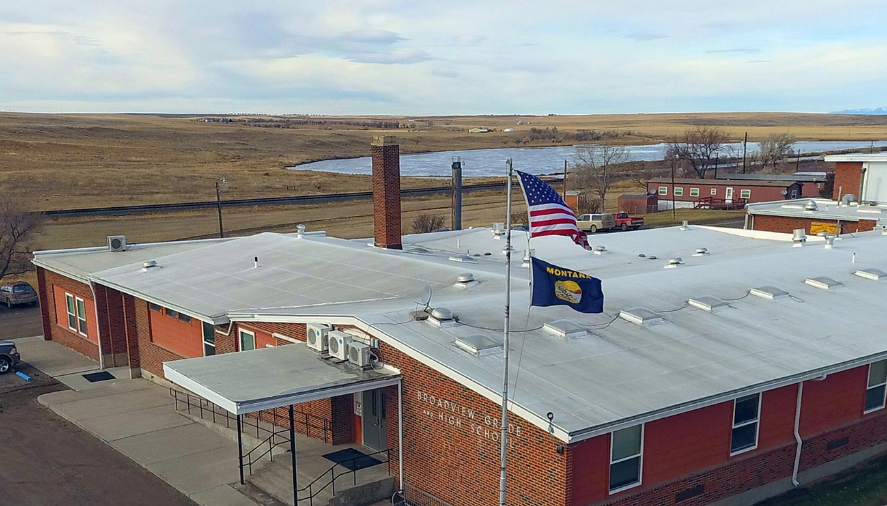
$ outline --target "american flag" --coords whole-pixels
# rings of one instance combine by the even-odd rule
[[[591,249],[585,233],[578,228],[576,216],[556,191],[549,185],[535,176],[520,171],[516,171],[527,202],[530,234],[530,238],[552,235],[561,235],[570,237],[574,242],[587,250]]]

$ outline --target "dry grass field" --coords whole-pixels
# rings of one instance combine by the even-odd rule
[[[719,125],[738,140],[747,130],[753,140],[774,132],[788,132],[800,139],[887,140],[887,117],[769,113],[596,115],[592,116],[507,116],[429,117],[415,122],[417,128],[375,129],[338,125],[315,125],[292,128],[256,128],[237,123],[206,123],[195,118],[142,115],[52,115],[0,113],[0,184],[27,195],[36,210],[214,199],[214,181],[222,176],[229,180],[223,191],[226,198],[241,198],[369,190],[370,177],[285,170],[284,166],[321,159],[366,156],[374,135],[391,134],[398,136],[402,153],[524,145],[535,146],[550,145],[553,141],[534,141],[523,144],[531,128],[556,128],[564,133],[582,130],[617,133],[605,141],[636,144],[663,141],[694,125]],[[427,186],[432,181],[405,177],[404,187]],[[347,119],[409,122],[411,118],[385,117]],[[470,134],[468,128],[485,127],[496,130],[486,134]],[[336,118],[313,117],[327,122]],[[506,128],[514,128],[515,132],[502,132]]]

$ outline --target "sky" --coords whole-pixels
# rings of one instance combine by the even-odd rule
[[[738,2],[702,0],[513,1],[324,1],[44,0],[3,0],[0,4],[0,110],[27,112],[78,112],[263,113],[433,115],[454,114],[568,114],[737,111],[782,111],[815,112],[887,106],[887,2],[880,0],[749,0]]]

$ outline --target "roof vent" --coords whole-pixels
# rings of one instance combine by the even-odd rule
[[[824,235],[825,239],[825,249],[832,249],[834,246],[835,236],[830,234]]]
[[[855,275],[863,278],[877,281],[883,278],[887,278],[887,273],[879,269],[873,268],[868,268],[866,269],[861,269],[854,272]]]
[[[599,255],[605,254],[607,252],[607,248],[604,245],[594,246],[593,252],[594,254]]]
[[[522,259],[522,267],[530,267],[531,261],[531,259],[535,253],[535,249],[525,249],[524,252]]]
[[[815,201],[811,199],[804,206],[804,210],[808,212],[812,212],[817,210],[818,209],[818,205]]]
[[[709,255],[710,253],[707,248],[702,247],[704,248],[697,248],[693,256],[700,256]]]
[[[821,289],[828,290],[836,288],[843,286],[843,283],[840,282],[828,277],[822,276],[821,277],[809,278],[804,281],[807,285]]]
[[[448,327],[457,325],[452,312],[450,309],[443,307],[439,307],[432,310],[430,316],[427,320],[429,323],[437,327]]]
[[[689,224],[690,223],[686,220],[683,220],[681,225],[679,228],[680,230],[685,231],[690,229]]]
[[[299,224],[296,226],[297,232],[297,238],[301,238],[304,237],[305,229],[306,231],[306,226],[303,224]]]
[[[758,297],[773,300],[784,297],[789,296],[788,292],[785,291],[776,287],[767,285],[753,288],[750,290],[750,294]]]
[[[582,337],[588,334],[587,330],[571,320],[557,320],[543,324],[544,330],[562,338],[571,339]]]
[[[456,347],[468,353],[479,357],[495,353],[502,350],[502,342],[485,335],[476,334],[464,337],[458,337],[454,343]]]
[[[794,229],[793,232],[792,243],[793,241],[793,247],[801,247],[806,240],[806,234],[805,229]]]
[[[497,222],[493,223],[492,231],[495,236],[501,236],[505,234],[505,223],[501,222]]]
[[[449,261],[468,263],[476,263],[476,260],[469,255],[465,254],[463,255],[458,255],[449,257]]]
[[[857,199],[856,199],[855,195],[851,194],[847,194],[842,197],[841,202],[845,206],[850,204],[852,202],[856,202]]]
[[[718,298],[711,296],[700,296],[702,297],[692,298],[688,300],[688,304],[697,308],[710,312],[714,312],[729,307],[728,303]]]
[[[673,257],[675,258],[669,258],[665,267],[666,268],[675,268],[683,263],[682,258],[678,257]]]
[[[462,273],[457,276],[455,285],[458,287],[468,287],[477,284],[478,282],[474,277],[473,273]]]
[[[141,271],[146,272],[150,269],[158,267],[157,261],[153,260],[150,260],[143,262]]]
[[[620,311],[619,316],[620,318],[636,325],[645,327],[654,325],[664,322],[663,318],[652,310],[644,307],[638,307]]]

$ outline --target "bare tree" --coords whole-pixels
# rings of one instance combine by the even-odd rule
[[[414,218],[411,224],[411,231],[416,234],[432,232],[441,229],[444,224],[444,218],[443,216],[428,214],[420,214]]]
[[[784,133],[780,134],[771,134],[760,143],[760,151],[762,162],[762,168],[766,169],[768,164],[774,169],[793,153],[793,146],[796,141],[794,137],[789,134]]]
[[[22,199],[8,190],[0,193],[0,279],[9,276],[18,275],[33,269],[33,264],[31,263],[32,241],[39,229],[40,220],[26,209]]]
[[[686,131],[682,138],[673,138],[668,144],[668,148],[674,156],[684,162],[685,171],[688,167],[692,172],[686,175],[704,178],[708,170],[713,167],[722,147],[728,140],[725,132],[717,127],[709,126],[698,126]]]
[[[628,149],[624,146],[586,145],[576,146],[576,162],[574,166],[574,179],[580,188],[588,188],[600,198],[600,209],[605,210],[605,201],[609,188],[613,182],[626,176],[626,167],[617,167],[628,160]]]

